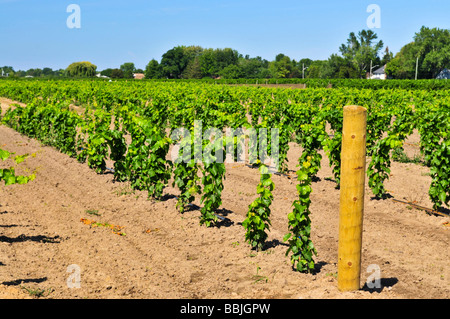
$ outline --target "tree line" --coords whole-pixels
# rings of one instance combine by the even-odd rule
[[[15,72],[13,67],[7,66],[0,68],[0,73],[3,69],[3,76],[22,77],[38,77],[51,78],[58,77],[56,78],[65,77],[93,77],[99,74],[111,78],[133,78],[133,73],[144,73],[143,69],[137,69],[132,61],[123,64],[118,68],[109,68],[97,73],[97,66],[87,61],[83,61],[81,62],[76,62],[72,63],[65,69],[52,70],[51,68],[47,67],[42,69],[38,68],[32,68],[26,71],[20,70]]]
[[[164,53],[160,61],[153,59],[147,65],[145,71],[146,78],[167,78],[171,79],[182,78],[202,78],[207,77],[232,79],[245,78],[311,78],[326,79],[365,78],[376,69],[386,65],[385,72],[389,78],[398,79],[414,79],[417,70],[417,77],[421,79],[434,79],[444,68],[450,68],[450,30],[444,29],[423,27],[415,35],[413,41],[405,45],[395,56],[383,42],[372,30],[362,30],[356,34],[351,32],[346,42],[339,47],[338,52],[333,54],[326,60],[314,60],[307,58],[296,60],[282,53],[278,54],[273,61],[268,61],[258,56],[254,57],[244,56],[231,48],[219,49],[204,48],[197,46],[177,46]]]
[[[214,78],[234,79],[245,78],[251,79],[286,78],[306,78],[325,79],[366,78],[369,73],[380,67],[385,66],[385,71],[388,77],[394,79],[412,79],[416,77],[422,79],[434,79],[444,68],[450,68],[450,29],[429,28],[424,26],[413,36],[413,41],[403,46],[395,56],[383,42],[372,30],[362,30],[357,33],[351,32],[348,37],[347,41],[338,48],[338,52],[332,54],[327,60],[314,60],[307,58],[296,60],[282,53],[278,54],[272,62],[258,56],[252,57],[242,54],[231,48],[204,48],[195,45],[189,46],[178,45],[164,53],[159,61],[153,59],[146,65],[145,70],[137,69],[133,62],[127,62],[116,68],[108,68],[97,73],[97,67],[89,62],[74,62],[66,68],[54,71],[50,68],[28,70],[15,72],[11,66],[4,66],[2,75],[22,77],[26,76],[41,77],[91,77],[99,74],[104,77],[115,78],[126,78],[131,79],[135,73],[144,73],[146,79],[191,79]]]

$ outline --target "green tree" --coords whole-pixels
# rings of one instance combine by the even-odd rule
[[[244,57],[239,57],[238,64],[241,68],[243,73],[242,78],[266,78],[270,76],[265,76],[263,73],[268,70],[269,61],[265,60],[258,56],[254,58],[250,58],[248,54]]]
[[[203,50],[203,48],[199,46],[193,46],[195,45],[190,46],[182,46],[184,54],[187,58],[190,62],[191,61],[198,57],[202,54]]]
[[[300,67],[309,67],[314,61],[308,58],[304,58],[302,59],[297,62],[297,66]]]
[[[28,70],[27,69],[26,74],[27,76],[40,77],[42,74],[42,69],[38,68],[34,69],[32,68]]]
[[[160,65],[161,65],[161,70],[162,76],[171,79],[181,78],[182,75],[189,62],[189,56],[185,54],[184,46],[178,46],[169,50],[163,54]]]
[[[403,46],[400,51],[396,54],[394,58],[389,61],[386,67],[386,73],[393,78],[402,79],[415,79],[416,65],[418,66],[418,78],[423,79],[431,79],[436,77],[438,73],[444,69],[450,67],[450,29],[429,28],[424,26],[414,35],[414,41]]]
[[[162,77],[162,72],[161,67],[157,60],[153,59],[147,64],[144,74],[145,74],[145,78],[150,79],[157,79]]]
[[[238,64],[239,54],[237,51],[230,48],[226,48],[222,49],[218,49],[214,50],[216,58],[216,63],[219,71],[231,65],[236,65]]]
[[[305,77],[308,78],[325,78],[327,77],[329,73],[328,68],[328,62],[325,60],[318,60],[311,62],[311,63],[308,67],[308,68],[305,72]]]
[[[200,62],[199,58],[203,51],[203,47],[197,46],[191,45],[193,46],[185,46],[181,47],[183,48],[184,55],[187,60],[187,64],[181,76],[183,78],[191,78],[198,79],[202,78],[202,74]]]
[[[351,61],[340,56],[336,54],[332,54],[327,62],[326,69],[325,74],[326,72],[326,77],[331,78],[357,78],[360,76],[360,72],[355,65]]]
[[[52,69],[48,67],[44,67],[46,68],[42,69],[42,75],[45,76],[52,76],[54,73]]]
[[[308,71],[310,67],[313,62],[314,61],[308,58],[304,58],[297,62],[293,61],[293,65],[296,75],[298,72],[298,76],[295,77],[303,78],[303,75],[306,79],[308,76]],[[305,70],[302,69],[305,68]]]
[[[192,79],[200,79],[203,77],[201,67],[200,61],[198,55],[188,62],[188,63],[182,75],[183,78]]]
[[[401,49],[389,63],[387,63],[385,70],[388,76],[397,79],[415,79],[416,60],[418,56],[418,49],[414,42],[405,45]]]
[[[431,29],[423,26],[418,33],[415,33],[414,42],[417,47],[420,67],[419,74],[421,78],[434,78],[445,68],[450,66],[450,29],[443,29],[435,28]]]
[[[15,77],[25,77],[26,75],[26,71],[21,70],[17,70],[19,71],[15,72]]]
[[[110,77],[113,78],[124,78],[124,72],[120,69],[119,69],[116,68],[111,70],[111,74]]]
[[[75,62],[69,65],[66,70],[68,76],[77,77],[92,77],[96,75],[96,72],[97,66],[89,62],[85,61],[81,62]]]
[[[120,67],[120,69],[123,73],[123,77],[129,79],[133,78],[133,73],[134,73],[136,69],[134,63],[130,62],[129,62],[122,64]]]
[[[65,75],[65,70],[63,69],[59,69],[57,70],[56,70],[52,73],[54,73],[54,76],[61,77]]]
[[[288,78],[291,73],[293,68],[292,67],[291,59],[287,56],[281,53],[276,56],[275,61],[270,62],[269,64],[269,68],[268,68],[274,78]]]
[[[230,65],[237,65],[239,61],[239,54],[237,51],[230,48],[218,49],[214,49],[210,48],[204,50],[199,57],[199,60],[203,76],[216,77],[220,75],[220,71]]]
[[[108,68],[104,70],[99,73],[104,76],[111,77],[112,71],[114,69],[110,68]]]
[[[15,73],[14,68],[11,66],[4,66],[0,68],[1,69],[0,72],[0,76],[6,76],[8,73],[8,76],[13,76]]]
[[[356,36],[354,32],[351,32],[347,40],[347,44],[342,44],[339,50],[345,59],[350,62],[357,71],[360,78],[364,77],[366,73],[370,71],[371,60],[373,65],[380,65],[381,61],[378,55],[383,46],[383,41],[374,42],[379,37],[371,30],[361,30]]]
[[[259,75],[255,78],[267,79],[272,77],[272,75],[268,68],[260,68],[258,74]]]
[[[208,48],[210,49],[205,49],[199,59],[200,64],[202,73],[205,76],[209,76],[213,77],[218,75],[218,70],[217,61],[215,55],[214,49]]]
[[[394,57],[393,53],[391,51],[390,52],[388,47],[386,47],[384,56],[383,57],[381,60],[381,64],[379,65],[383,66],[390,62]]]
[[[219,71],[219,75],[223,78],[228,79],[235,79],[242,78],[244,74],[244,73],[241,67],[237,65],[231,64]]]

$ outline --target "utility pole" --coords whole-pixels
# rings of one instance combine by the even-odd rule
[[[371,80],[372,78],[373,73],[372,72],[373,68],[375,68],[379,66],[379,65],[372,66],[372,61],[371,59],[370,68],[370,70],[369,75]]]
[[[419,57],[417,57],[416,64],[415,81],[416,79],[417,81],[418,73],[418,63]]]
[[[304,71],[309,68],[307,66],[305,69],[304,64],[303,62],[302,67],[302,77],[304,80]]]

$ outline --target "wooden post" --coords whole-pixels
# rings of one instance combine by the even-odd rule
[[[366,164],[366,133],[367,113],[366,109],[360,106],[345,106],[343,112],[343,129],[341,159],[340,209],[339,222],[338,263],[338,289],[341,291],[352,291],[360,289],[361,257],[363,217],[364,203],[365,172]]]

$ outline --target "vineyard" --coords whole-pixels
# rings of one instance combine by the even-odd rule
[[[92,221],[103,217],[85,213],[95,208],[95,186],[84,199],[92,208],[76,203],[81,230],[111,228],[117,240],[129,240],[124,247],[143,241],[127,230],[138,227],[144,228],[139,236],[146,236],[148,252],[139,247],[140,254],[153,256],[152,263],[165,263],[166,267],[148,266],[145,277],[160,272],[173,273],[195,286],[205,276],[218,277],[206,267],[215,261],[209,259],[188,275],[176,270],[180,257],[188,260],[198,249],[221,260],[220,276],[231,277],[222,268],[239,263],[238,272],[251,266],[257,271],[246,277],[249,290],[267,296],[290,297],[296,295],[290,283],[283,282],[276,271],[290,278],[306,278],[312,288],[311,277],[320,274],[327,283],[334,280],[335,264],[322,256],[334,256],[334,249],[328,247],[322,252],[320,248],[337,236],[337,231],[319,222],[320,227],[315,225],[315,215],[332,220],[336,219],[339,193],[343,111],[344,105],[359,105],[367,108],[367,164],[366,171],[368,212],[394,214],[394,208],[404,209],[425,225],[431,222],[431,238],[446,238],[450,196],[450,97],[445,86],[425,84],[396,87],[382,87],[378,84],[357,87],[356,82],[336,83],[330,89],[319,83],[303,89],[225,84],[220,82],[180,81],[43,81],[0,81],[0,94],[7,103],[1,103],[1,123],[28,146],[18,150],[0,136],[0,149],[20,154],[27,153],[27,147],[38,141],[42,146],[28,150],[35,156],[24,161],[30,171],[21,172],[22,176],[33,175],[33,180],[28,184],[3,187],[0,204],[4,205],[3,199],[13,202],[15,192],[21,193],[20,187],[34,194],[33,184],[50,179],[32,165],[34,160],[50,165],[38,150],[44,147],[52,150],[52,156],[61,156],[69,166],[87,172],[85,178],[96,178],[121,194],[111,196],[128,198],[116,206],[98,202],[97,206],[109,207],[122,225]],[[400,190],[391,188],[410,146],[417,148],[415,170],[421,183],[416,185],[405,177],[399,184]],[[431,284],[435,295],[448,296],[447,250],[434,263],[442,266],[432,271],[437,280]],[[186,284],[172,295],[193,297],[223,296],[215,290],[228,284],[222,283],[192,292]],[[183,237],[172,232],[201,236],[200,242],[194,247],[183,245]],[[171,253],[149,248],[153,242],[162,248],[164,241],[174,240]],[[227,253],[229,249],[239,249],[246,257],[246,266]],[[415,199],[396,196],[411,188],[410,192],[421,198],[422,208]],[[70,210],[64,210],[64,216],[53,216],[63,223],[74,218],[66,216]],[[266,160],[277,155],[276,170],[271,169]],[[376,227],[394,227],[371,216]],[[121,215],[122,210],[137,209],[136,220],[128,213]],[[144,297],[171,296],[154,290]],[[415,297],[416,289],[405,288],[404,296]],[[118,267],[127,268],[127,263],[110,256]],[[160,210],[153,216],[144,215],[149,204],[152,210]],[[276,259],[272,269],[262,265],[272,258]],[[256,297],[243,287],[241,297]],[[201,245],[217,244],[215,253]],[[383,285],[396,287],[395,280],[385,280]],[[360,297],[373,296],[373,291],[366,289]],[[383,243],[375,249],[394,250]],[[145,289],[141,287],[128,295],[135,296]],[[414,227],[408,222],[408,232],[415,233]],[[335,200],[332,205],[325,204],[328,197]],[[50,236],[47,241],[65,241]],[[37,209],[33,204],[26,204],[27,209]],[[271,130],[277,130],[278,136],[270,135]],[[5,213],[2,224],[9,223]],[[20,201],[34,201],[25,196]],[[283,295],[283,285],[290,292]],[[407,249],[396,246],[395,252]],[[392,234],[384,233],[382,241]],[[264,290],[264,282],[272,287]],[[369,244],[364,248],[372,254]],[[423,260],[422,268],[430,264]],[[431,248],[423,246],[430,254]]]

